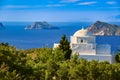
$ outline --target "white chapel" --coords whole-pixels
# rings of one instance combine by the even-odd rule
[[[111,46],[108,44],[102,44],[98,45],[96,42],[96,36],[93,36],[90,32],[89,33],[87,29],[82,28],[82,29],[75,32],[73,36],[70,37],[70,44],[72,51],[72,55],[76,54],[76,52],[79,56],[79,58],[84,58],[90,61],[93,60],[104,61],[108,61],[110,63],[114,63],[115,61],[114,56],[115,58],[115,55],[111,53]],[[54,48],[58,46],[60,44],[54,44]]]

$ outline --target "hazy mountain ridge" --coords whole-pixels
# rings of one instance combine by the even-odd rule
[[[34,22],[33,24],[29,25],[26,27],[24,28],[28,30],[33,29],[58,29],[58,27],[55,27],[51,25],[44,21],[42,22]]]
[[[96,21],[96,22],[89,27],[88,26],[88,31],[89,31],[94,35],[99,35],[112,36],[114,35],[119,36],[120,34],[120,26],[112,24],[106,23],[107,22]]]

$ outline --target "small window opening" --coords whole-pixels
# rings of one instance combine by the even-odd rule
[[[81,43],[83,43],[83,40],[81,40]]]

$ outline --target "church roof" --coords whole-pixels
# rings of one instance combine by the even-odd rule
[[[88,30],[83,28],[75,32],[73,36],[90,36],[91,35],[89,31],[88,33]]]

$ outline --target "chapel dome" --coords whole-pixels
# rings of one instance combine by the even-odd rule
[[[75,32],[73,36],[90,36],[91,35],[89,31],[88,33],[88,30],[83,28],[82,29]]]

